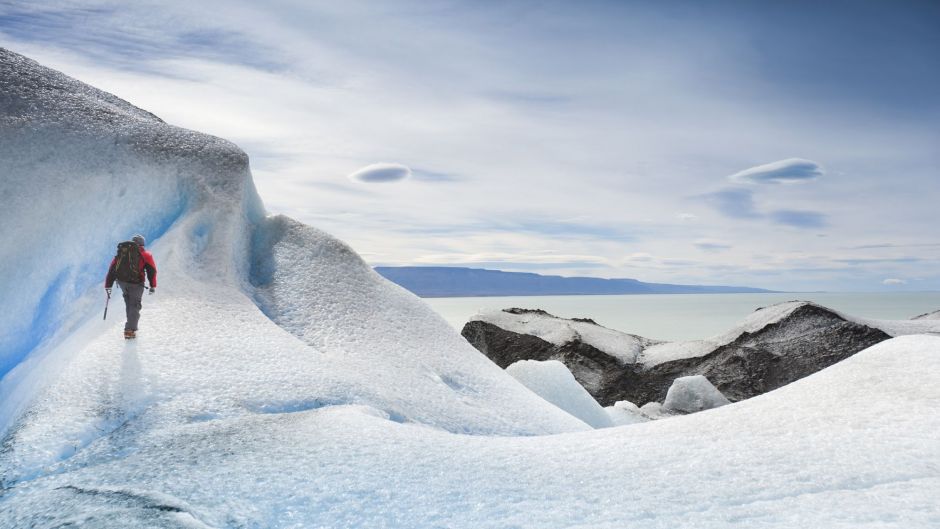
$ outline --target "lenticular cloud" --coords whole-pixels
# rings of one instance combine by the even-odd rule
[[[406,166],[394,163],[376,163],[364,167],[349,175],[350,180],[365,183],[380,183],[395,182],[407,179],[411,176],[411,170]]]
[[[823,168],[817,163],[810,160],[795,158],[791,158],[749,168],[729,176],[730,181],[743,183],[766,184],[784,184],[804,182],[816,179],[824,174]]]

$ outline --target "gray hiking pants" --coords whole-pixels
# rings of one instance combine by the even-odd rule
[[[126,317],[125,330],[132,330],[136,332],[140,316],[140,311],[142,307],[142,298],[145,287],[143,283],[129,283],[121,281],[117,281],[122,291],[126,309]]]

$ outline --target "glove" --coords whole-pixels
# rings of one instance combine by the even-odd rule
[[[110,297],[112,290],[112,288],[110,288],[106,287],[105,289],[108,296]]]
[[[151,286],[149,290],[149,295],[150,295],[154,294],[155,290],[155,287]]]

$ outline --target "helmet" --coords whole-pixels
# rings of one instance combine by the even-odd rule
[[[132,237],[132,241],[136,243],[141,247],[145,246],[146,241],[143,235],[137,234]]]

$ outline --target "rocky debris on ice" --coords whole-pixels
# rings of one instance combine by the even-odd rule
[[[555,317],[544,311],[513,308],[479,315],[464,326],[462,334],[468,341],[502,368],[522,359],[545,360],[555,359],[563,362],[581,385],[603,405],[609,405],[618,400],[637,401],[626,396],[615,398],[610,393],[609,388],[616,385],[616,378],[624,365],[633,365],[643,349],[658,342],[606,328],[584,319],[569,320]]]
[[[687,414],[719,407],[730,403],[730,401],[702,375],[693,375],[678,378],[673,382],[668,391],[663,406],[667,411]]]
[[[758,309],[729,331],[709,339],[677,342],[661,342],[606,328],[588,321],[559,318],[540,310],[514,308],[479,313],[463,327],[462,336],[502,368],[521,359],[559,360],[567,366],[575,377],[601,405],[609,406],[621,399],[636,403],[663,402],[674,380],[683,376],[703,375],[730,401],[738,401],[773,390],[838,362],[865,348],[894,336],[940,331],[940,320],[870,320],[848,316],[811,302],[791,301]]]

